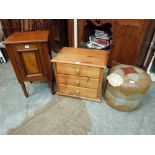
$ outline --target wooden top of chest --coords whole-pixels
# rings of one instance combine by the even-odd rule
[[[49,31],[31,31],[27,32],[16,32],[9,36],[3,43],[6,44],[10,44],[23,43],[27,43],[31,42],[29,43],[36,42],[46,42],[48,41]]]
[[[60,51],[51,61],[53,62],[68,63],[72,64],[85,65],[89,66],[105,68],[107,66],[108,52],[109,51],[99,50],[88,49],[80,48],[65,47],[60,50]]]

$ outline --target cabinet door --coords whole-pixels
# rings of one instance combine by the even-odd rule
[[[45,71],[45,67],[44,60],[40,44],[18,44],[20,45],[16,45],[14,50],[17,63],[19,69],[22,76],[23,80],[32,80],[30,81],[36,80],[40,80],[45,79],[46,76]]]
[[[114,45],[112,49],[111,48],[111,53],[109,63],[110,66],[112,66],[118,63],[120,63],[132,65],[136,65],[136,61],[138,54],[139,56],[140,47],[142,43],[142,39],[144,34],[143,27],[144,29],[144,20],[120,20],[116,21],[116,24],[113,36],[113,43]]]

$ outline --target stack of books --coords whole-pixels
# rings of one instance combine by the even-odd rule
[[[87,45],[88,47],[89,48],[102,49],[106,49],[111,46],[110,45],[111,36],[103,31],[97,30],[95,30],[95,35],[93,36],[89,36],[89,41]]]
[[[108,34],[103,31],[97,30],[95,30],[95,38],[101,38],[99,39],[109,40],[111,37],[112,36]]]

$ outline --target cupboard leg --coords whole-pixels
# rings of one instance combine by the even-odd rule
[[[28,92],[27,94],[26,88],[24,82],[19,84],[21,85],[21,86],[25,96],[28,97]]]
[[[51,92],[53,96],[55,93],[54,87],[54,83],[53,78],[50,83],[51,87]]]
[[[55,94],[54,85],[54,74],[52,73],[50,81],[51,93],[53,96]]]

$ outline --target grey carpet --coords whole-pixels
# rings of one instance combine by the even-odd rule
[[[6,134],[10,127],[11,128],[15,128],[19,126],[26,117],[29,117],[34,115],[35,110],[36,110],[49,102],[53,97],[50,92],[50,90],[47,83],[45,82],[35,82],[31,84],[28,81],[26,84],[27,90],[29,94],[29,97],[27,98],[24,96],[21,88],[17,81],[12,67],[10,61],[9,62],[0,64],[0,134]]]
[[[83,135],[87,134],[88,130],[90,130],[91,126],[91,122],[90,122],[86,107],[82,100],[78,99],[75,99],[67,97],[60,101],[59,101],[53,105],[50,106],[44,110],[43,110],[37,115],[30,120],[26,122],[21,126],[10,133],[10,134],[17,135]]]
[[[153,83],[152,86],[146,96],[144,100],[143,106],[138,109],[134,111],[128,112],[124,112],[116,110],[107,105],[105,101],[103,100],[101,104],[94,103],[96,102],[89,101],[85,101],[88,113],[89,113],[92,123],[93,121],[91,130],[88,134],[105,135],[134,135],[140,135],[138,134],[145,135],[154,135],[155,133],[155,83]]]

